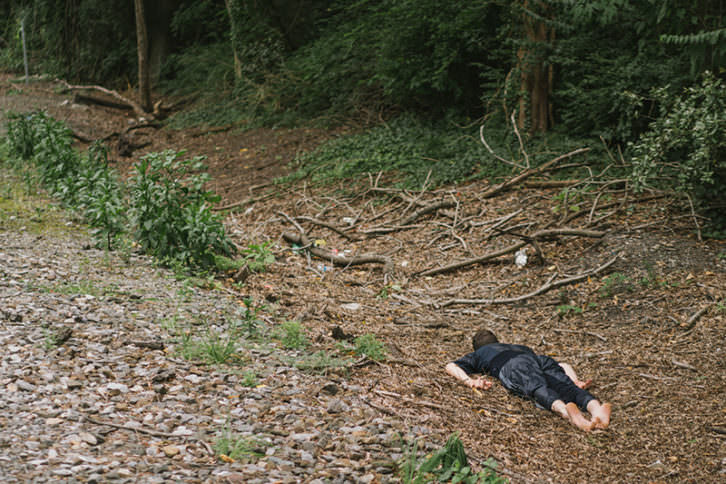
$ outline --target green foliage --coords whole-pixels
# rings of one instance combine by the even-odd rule
[[[180,264],[205,268],[214,268],[216,255],[232,253],[232,246],[225,233],[221,215],[214,214],[209,207],[220,199],[213,192],[203,189],[209,178],[207,174],[198,172],[203,168],[201,158],[183,159],[184,152],[169,151],[149,154],[138,161],[126,195],[126,189],[113,170],[109,169],[106,148],[99,144],[93,145],[84,156],[72,149],[71,131],[62,123],[42,112],[21,115],[9,114],[7,146],[11,156],[34,162],[40,182],[54,196],[61,199],[66,206],[78,210],[91,226],[98,241],[111,250],[117,237],[128,230],[127,211],[130,215],[133,234],[144,250],[171,265]],[[254,261],[262,267],[270,261],[264,245],[253,250]]]
[[[457,182],[478,177],[505,173],[508,169],[490,158],[485,149],[476,139],[477,128],[461,129],[448,122],[430,123],[412,116],[402,116],[386,125],[382,125],[365,132],[337,138],[324,144],[314,151],[300,155],[294,163],[298,170],[285,180],[308,177],[315,181],[326,181],[359,177],[364,174],[383,171],[398,174],[402,185],[420,189],[426,178],[434,186],[441,184]]]
[[[614,272],[603,279],[603,285],[600,289],[601,297],[608,298],[620,293],[628,292],[632,292],[634,289],[630,278],[623,274],[618,272]]]
[[[386,359],[387,353],[385,345],[381,342],[372,334],[364,334],[355,338],[354,343],[356,356],[364,356],[371,360],[378,361],[382,361]]]
[[[0,58],[3,67],[17,69],[22,65],[23,52],[18,33],[21,19],[25,17],[26,42],[29,53],[31,72],[51,73],[68,79],[120,80],[136,71],[136,46],[133,2],[122,0],[82,0],[70,2],[63,0],[36,0],[29,2],[22,0],[11,0],[2,17],[0,21],[0,36],[9,41]]]
[[[266,272],[268,266],[275,262],[275,257],[270,248],[272,241],[268,241],[258,244],[249,244],[247,248],[241,250],[251,272]]]
[[[201,156],[184,160],[184,153],[168,150],[160,153],[151,153],[145,156],[134,166],[135,172],[130,185],[130,214],[135,238],[145,250],[162,260],[179,261],[188,265],[202,267],[213,267],[215,253],[229,254],[232,247],[226,235],[220,216],[213,213],[209,206],[219,200],[217,195],[203,188],[209,177],[204,173],[198,173],[203,167]]]
[[[92,233],[99,243],[104,242],[107,250],[114,248],[117,237],[126,231],[127,224],[125,199],[122,186],[117,174],[112,170],[108,168],[107,151],[103,145],[95,144],[90,147],[87,156],[81,158],[82,162],[79,168],[74,188],[79,208],[88,224],[92,227]]]
[[[664,79],[677,88],[691,82],[693,78],[688,69],[689,56],[658,42],[659,21],[652,13],[652,2],[644,1],[636,2],[597,0],[595,1],[555,2],[556,19],[563,24],[556,27],[557,40],[543,53],[546,62],[557,66],[557,78],[552,95],[553,111],[558,131],[578,136],[602,136],[606,139],[621,144],[639,134],[647,125],[651,102],[642,104],[636,101],[655,87],[663,86]]]
[[[492,461],[487,461],[485,470],[475,473],[468,464],[468,460],[464,447],[457,434],[452,434],[444,446],[432,455],[422,458],[418,457],[418,441],[414,442],[413,446],[408,449],[400,464],[400,474],[402,481],[406,484],[420,484],[434,482],[442,482],[476,484],[503,484],[507,482],[504,478],[497,475],[494,469],[496,464]]]
[[[108,166],[106,148],[99,144],[93,144],[86,154],[80,154],[72,148],[71,132],[63,123],[50,117],[45,113],[31,113],[22,115],[10,114],[9,118],[7,143],[13,156],[27,160],[32,160],[37,168],[39,181],[54,196],[61,199],[66,206],[78,210],[92,228],[92,232],[98,243],[111,249],[117,236],[124,232],[126,223],[124,199],[121,186],[117,176]]]
[[[302,326],[299,321],[284,321],[275,332],[273,336],[280,340],[284,348],[289,349],[301,349],[306,347],[309,343]]]
[[[715,225],[726,232],[726,218],[723,214],[723,188],[726,184],[726,87],[722,81],[707,73],[700,85],[687,88],[680,98],[670,97],[666,89],[657,89],[653,94],[659,105],[659,115],[638,141],[629,145],[633,167],[632,177],[636,189],[652,187],[676,190],[692,197],[698,208],[709,214],[715,215]]]

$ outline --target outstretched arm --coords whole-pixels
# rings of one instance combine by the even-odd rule
[[[567,375],[577,387],[584,389],[588,388],[592,383],[592,378],[585,381],[580,380],[576,374],[574,368],[570,365],[566,363],[559,363],[559,364]]]
[[[492,383],[482,377],[480,377],[473,379],[459,366],[452,362],[445,367],[446,372],[471,388],[487,390],[491,387]]]

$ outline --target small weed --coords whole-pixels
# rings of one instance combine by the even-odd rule
[[[577,306],[566,304],[557,306],[557,310],[560,317],[566,316],[570,314],[579,314],[583,312],[583,309]]]
[[[387,299],[390,295],[392,293],[396,291],[400,291],[401,290],[401,286],[397,284],[387,284],[389,285],[385,285],[377,295],[378,298],[383,299]]]
[[[616,294],[626,292],[632,292],[634,289],[630,279],[622,273],[616,272],[606,276],[603,280],[603,285],[600,289],[601,296],[607,298],[614,296]]]
[[[264,323],[258,314],[266,308],[266,306],[262,304],[255,304],[252,298],[245,298],[243,301],[244,308],[242,310],[242,316],[241,327],[245,330],[247,338],[254,338],[260,336],[262,328],[264,327]]]
[[[356,355],[363,356],[375,361],[381,361],[386,359],[387,353],[385,345],[376,338],[375,335],[369,334],[365,334],[355,338],[354,342]]]
[[[215,441],[213,447],[216,454],[224,460],[230,459],[237,462],[241,460],[250,461],[254,460],[265,455],[265,447],[269,445],[264,441],[250,437],[245,437],[233,434],[227,424]]]
[[[256,387],[260,383],[257,374],[253,371],[249,370],[244,373],[242,379],[240,383],[243,387],[252,388]]]
[[[287,349],[301,349],[305,347],[309,344],[308,340],[304,333],[302,325],[296,321],[287,321],[282,323],[280,327],[274,332],[274,337],[280,340],[283,346]]]
[[[44,341],[43,346],[46,351],[50,351],[58,347],[58,341],[56,336],[49,328],[44,328],[43,331],[44,337]]]

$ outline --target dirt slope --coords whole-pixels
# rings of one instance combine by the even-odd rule
[[[133,155],[172,147],[206,155],[225,204],[259,198],[229,215],[228,224],[239,245],[273,240],[278,260],[271,272],[251,277],[242,290],[245,295],[274,302],[307,327],[318,349],[335,349],[334,326],[353,336],[371,332],[386,343],[391,353],[388,362],[357,368],[348,378],[367,392],[367,398],[382,413],[398,417],[413,428],[425,427],[436,440],[458,430],[472,457],[494,458],[509,472],[513,482],[722,482],[726,477],[726,308],[726,245],[722,242],[698,242],[691,219],[666,198],[634,203],[632,196],[609,209],[599,208],[564,225],[562,212],[554,213],[556,190],[518,189],[487,200],[480,196],[487,187],[486,181],[429,193],[385,193],[372,190],[367,179],[330,187],[297,186],[268,192],[260,186],[281,173],[299,149],[310,147],[329,135],[311,130],[177,131],[148,129],[133,135],[152,143]],[[442,366],[469,350],[471,334],[482,325],[494,329],[504,341],[524,344],[573,364],[583,378],[594,378],[593,394],[615,405],[610,430],[583,434],[528,402],[510,396],[499,386],[479,395],[447,378]],[[129,126],[128,115],[104,108],[74,105],[68,96],[55,95],[50,85],[38,84],[19,90],[5,81],[2,85],[2,110],[44,109],[90,137],[101,137]],[[515,245],[521,238],[492,230],[497,221],[515,213],[505,224],[515,234],[548,225],[584,228],[588,221],[605,218],[587,227],[603,231],[603,237],[547,237],[538,242],[545,260],[538,261],[530,247],[530,261],[522,270],[513,264],[513,254],[439,275],[421,276],[415,273]],[[287,217],[309,217],[297,220],[312,239],[344,256],[372,253],[390,257],[396,270],[385,275],[380,264],[340,266],[292,251],[282,232],[296,230]],[[451,303],[451,299],[501,299],[525,295],[546,284],[594,269],[617,256],[616,262],[607,271],[518,302],[506,304]],[[417,218],[404,229],[397,226],[418,207],[448,200],[455,205]],[[343,227],[355,222],[345,238],[309,218]],[[374,235],[369,232],[383,225],[394,230]],[[121,168],[132,160],[113,155]],[[707,308],[698,319],[691,319],[700,309]],[[615,201],[626,195],[614,191]]]

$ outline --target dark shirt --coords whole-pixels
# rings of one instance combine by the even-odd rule
[[[509,358],[494,360],[499,356],[505,356],[504,352],[510,353],[513,356],[519,353],[534,353],[528,346],[500,343],[492,343],[494,344],[484,345],[475,351],[464,356],[453,362],[468,374],[487,372],[493,376],[498,378],[498,371],[501,367]],[[491,363],[498,363],[494,368]]]

